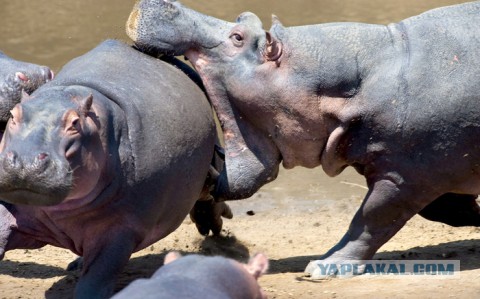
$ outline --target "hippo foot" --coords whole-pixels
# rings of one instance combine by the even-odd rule
[[[345,260],[335,259],[327,259],[323,260],[312,260],[307,266],[304,271],[305,275],[309,277],[314,280],[322,280],[334,278],[336,277],[347,278],[362,274],[364,270],[365,265],[358,261],[343,259]]]
[[[196,203],[190,212],[190,218],[195,224],[200,234],[206,236],[211,230],[213,235],[219,235],[221,231],[223,223],[222,217],[229,219],[233,218],[233,215],[229,206],[224,202],[215,202],[211,196],[206,200],[197,201]]]

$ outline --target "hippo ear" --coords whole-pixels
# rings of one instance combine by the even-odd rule
[[[272,14],[272,26],[282,26],[283,28],[283,25],[280,20],[276,15]]]
[[[281,57],[282,53],[282,44],[279,42],[267,31],[266,34],[266,45],[265,56],[268,61],[276,61]]]
[[[244,12],[237,17],[236,22],[237,23],[242,23],[250,26],[254,28],[263,28],[263,25],[259,17],[253,13],[249,12]]]
[[[268,269],[269,263],[268,259],[264,254],[260,253],[252,257],[249,262],[248,265],[245,265],[248,272],[256,279],[257,279],[264,274],[265,274]]]
[[[83,115],[85,115],[90,111],[93,101],[93,96],[91,93],[90,95],[80,100],[80,110]]]
[[[182,255],[180,253],[173,251],[167,254],[164,259],[164,265],[168,264],[182,257]]]

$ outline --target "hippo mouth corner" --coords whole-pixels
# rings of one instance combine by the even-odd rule
[[[152,57],[159,58],[164,55],[168,55],[168,53],[165,53],[165,51],[160,50],[160,48],[143,45],[143,44],[135,42],[132,46],[132,48],[142,53]]]

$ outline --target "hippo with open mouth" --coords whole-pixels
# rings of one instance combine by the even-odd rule
[[[328,175],[334,176],[350,165],[365,177],[369,190],[344,237],[319,260],[310,262],[305,272],[315,278],[323,278],[319,265],[337,263],[348,260],[368,260],[417,213],[431,220],[443,222],[455,226],[480,226],[480,210],[475,198],[480,192],[480,28],[480,1],[436,9],[388,26],[357,23],[337,23],[292,27],[285,27],[274,15],[272,29],[265,31],[259,18],[251,12],[242,13],[234,23],[207,16],[187,8],[172,0],[142,0],[137,2],[127,23],[127,33],[139,48],[152,48],[174,55],[185,55],[200,75],[223,127],[225,143],[226,165],[218,180],[217,198],[236,199],[249,197],[263,185],[275,179],[280,161],[286,169],[297,166],[312,167],[321,166]]]

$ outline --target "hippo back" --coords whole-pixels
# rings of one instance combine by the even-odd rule
[[[100,92],[114,102],[125,112],[128,123],[128,133],[136,165],[137,172],[143,167],[148,167],[149,162],[155,148],[155,154],[170,157],[185,150],[178,147],[191,148],[197,147],[199,142],[205,142],[201,136],[211,138],[214,126],[211,108],[201,89],[178,69],[158,59],[145,55],[120,41],[112,40],[107,40],[91,51],[65,65],[52,84],[65,86],[72,85],[86,86]],[[137,165],[143,161],[146,165]]]
[[[119,152],[122,168],[130,198],[134,198],[136,214],[143,215],[143,219],[173,218],[170,226],[163,225],[160,232],[153,231],[151,239],[147,238],[137,249],[141,248],[173,231],[181,222],[191,208],[203,185],[213,153],[216,133],[212,110],[203,91],[179,69],[163,61],[146,55],[119,41],[107,40],[91,51],[73,60],[64,66],[50,86],[72,87],[77,86],[89,88],[94,94],[99,93],[105,96],[116,109],[119,119],[123,119],[120,128],[114,128],[115,139],[119,146]],[[162,197],[166,200],[156,200]]]

